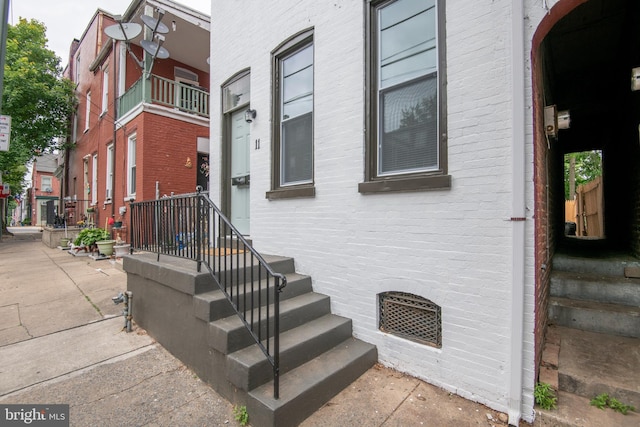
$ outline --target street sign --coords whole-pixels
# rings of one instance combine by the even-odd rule
[[[7,198],[10,194],[10,188],[9,184],[0,184],[0,198]]]
[[[0,115],[0,151],[9,151],[9,146],[11,130],[11,116]]]

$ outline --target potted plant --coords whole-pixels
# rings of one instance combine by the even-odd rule
[[[115,240],[110,239],[108,240],[100,240],[96,242],[97,248],[98,246],[99,253],[106,256],[110,256],[113,255],[114,250]]]
[[[119,233],[118,233],[114,247],[115,255],[116,258],[120,258],[124,255],[128,254],[131,245],[124,242],[121,238]]]
[[[106,241],[110,236],[108,231],[104,229],[100,228],[83,228],[78,234],[78,235],[74,241],[74,245],[84,247],[91,249],[96,246],[98,242]]]

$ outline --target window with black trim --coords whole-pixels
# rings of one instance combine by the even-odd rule
[[[272,52],[274,85],[273,104],[274,111],[272,147],[273,151],[272,180],[272,190],[267,193],[267,198],[272,199],[299,197],[311,197],[315,195],[314,183],[313,156],[314,146],[313,142],[314,78],[313,69],[314,63],[313,30],[305,30],[285,42]]]
[[[450,188],[450,178],[447,174],[446,123],[444,80],[444,21],[443,0],[389,0],[383,1],[372,1],[368,11],[367,94],[367,135],[365,181],[358,186],[361,193],[378,192],[422,190]]]

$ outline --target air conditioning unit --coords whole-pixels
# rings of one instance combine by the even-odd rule
[[[44,191],[48,193],[52,193],[53,191],[54,190],[50,187],[46,187]]]

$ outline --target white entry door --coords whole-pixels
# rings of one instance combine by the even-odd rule
[[[244,235],[249,235],[250,228],[250,189],[249,185],[250,173],[249,149],[250,139],[249,125],[245,120],[243,110],[232,114],[231,119],[231,223]]]

